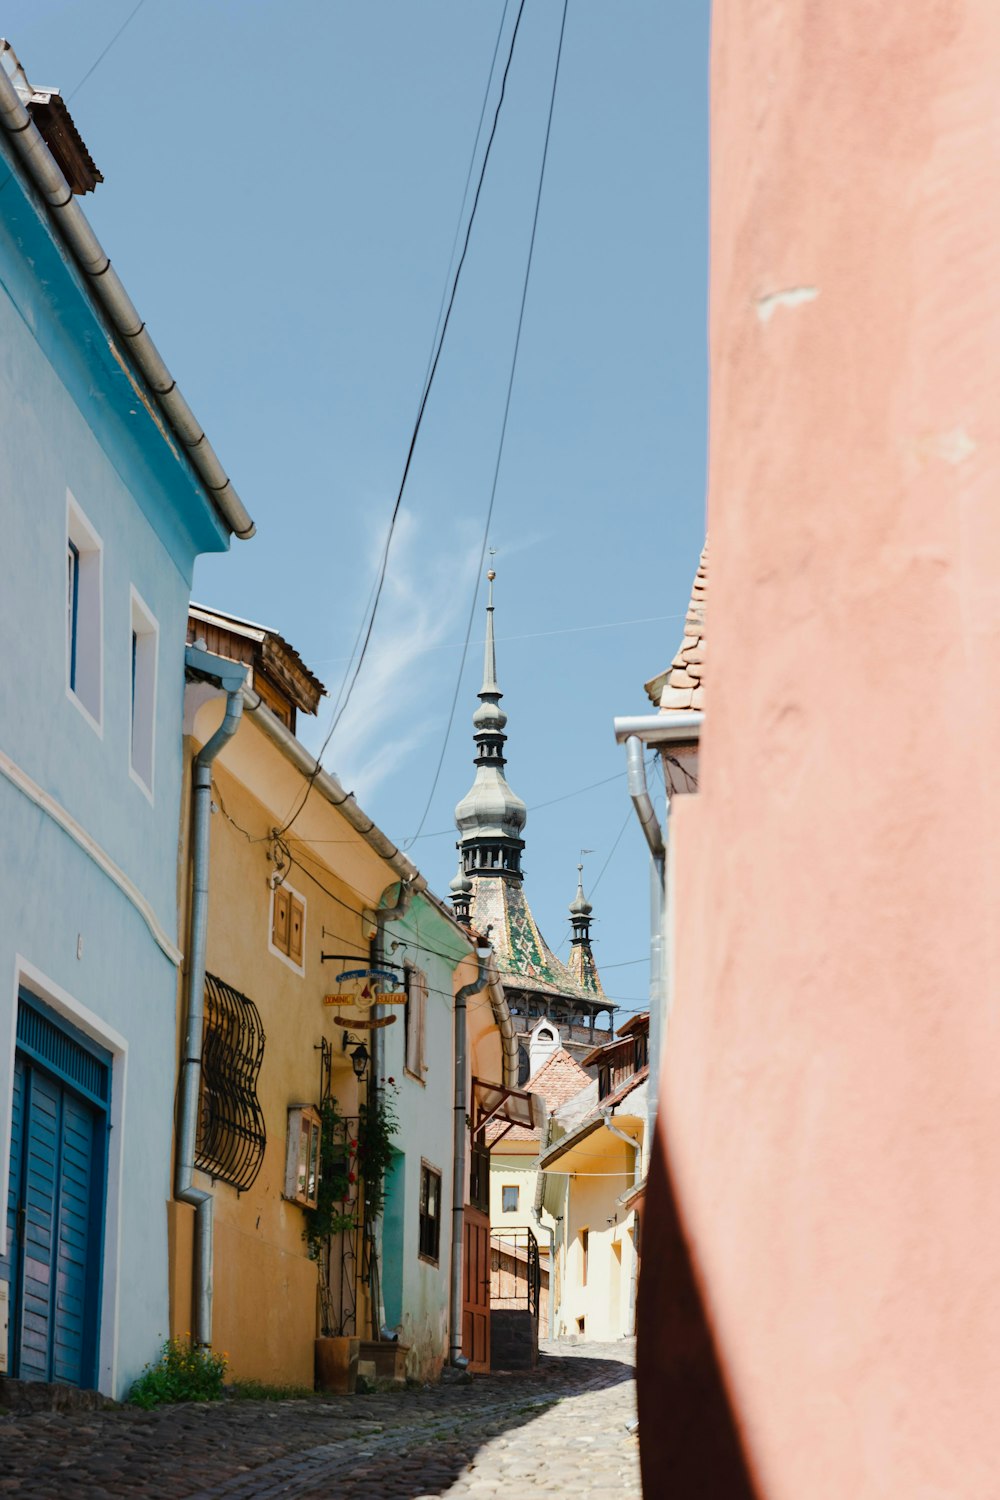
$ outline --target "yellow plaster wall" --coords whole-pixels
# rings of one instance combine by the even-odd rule
[[[320,952],[366,955],[369,936],[359,912],[376,904],[396,877],[327,802],[314,792],[294,831],[294,859],[287,883],[306,900],[304,976],[270,951],[270,879],[276,867],[266,857],[268,831],[283,820],[305,782],[250,719],[215,762],[213,798],[218,809],[211,818],[207,970],[255,1001],[267,1039],[257,1088],[268,1136],[262,1169],[251,1189],[241,1194],[224,1183],[215,1183],[214,1347],[229,1353],[233,1376],[282,1383],[312,1384],[313,1341],[317,1331],[317,1269],[303,1239],[305,1211],[284,1198],[288,1109],[318,1100],[321,1038],[329,1040],[334,1056],[333,1091],[344,1113],[357,1114],[359,1089],[341,1043],[344,1026],[322,1002],[342,965],[320,962]],[[171,1206],[171,1331],[182,1334],[191,1327],[191,1212],[176,1204]],[[214,701],[195,719],[195,742],[188,744],[188,763],[221,714]],[[181,870],[189,862],[185,837]],[[199,1185],[210,1186],[210,1178],[198,1173]]]
[[[515,1142],[507,1151],[491,1153],[490,1176],[490,1217],[491,1229],[497,1230],[527,1228],[537,1231],[532,1213],[537,1179],[537,1164],[538,1148],[536,1142]],[[502,1189],[506,1184],[519,1187],[519,1203],[517,1212],[502,1212]]]
[[[585,1168],[568,1178],[561,1238],[559,1294],[556,1317],[556,1336],[580,1336],[577,1321],[581,1316],[585,1319],[584,1339],[610,1342],[629,1334],[629,1302],[635,1255],[630,1228],[634,1215],[616,1209],[616,1199],[632,1182],[632,1151],[621,1142],[603,1132],[596,1132],[583,1143],[590,1155]],[[580,1232],[584,1227],[590,1229],[587,1283],[582,1282],[582,1250]]]

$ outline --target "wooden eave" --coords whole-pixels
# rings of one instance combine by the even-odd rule
[[[103,179],[73,121],[65,102],[57,90],[35,90],[26,103],[27,109],[73,193],[78,196],[93,191]]]

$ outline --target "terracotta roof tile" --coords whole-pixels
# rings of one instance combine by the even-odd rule
[[[524,1086],[526,1090],[541,1096],[544,1100],[550,1114],[573,1098],[593,1080],[563,1047],[553,1052]],[[538,1141],[539,1130],[516,1124],[505,1133],[502,1141]],[[501,1121],[486,1128],[487,1139],[491,1144],[505,1128]]]
[[[683,639],[669,668],[645,684],[646,691],[655,707],[671,711],[704,709],[704,683],[706,652],[705,613],[707,590],[707,541],[699,561],[685,622]]]

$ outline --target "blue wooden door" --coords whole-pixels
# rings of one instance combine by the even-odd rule
[[[7,1205],[11,1295],[8,1369],[17,1378],[90,1386],[96,1384],[105,1189],[107,1117],[106,1102],[86,1095],[94,1080],[106,1095],[110,1069],[37,1011],[31,1011],[24,1027],[19,1019],[15,1069],[11,1166]],[[78,1088],[58,1074],[63,1071],[85,1075]],[[51,1054],[43,1063],[38,1053]]]

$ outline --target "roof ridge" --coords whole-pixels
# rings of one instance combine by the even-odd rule
[[[704,683],[706,658],[705,617],[707,590],[707,565],[708,543],[707,538],[699,558],[685,620],[683,637],[669,667],[645,683],[645,689],[655,707],[669,711],[704,709]]]

